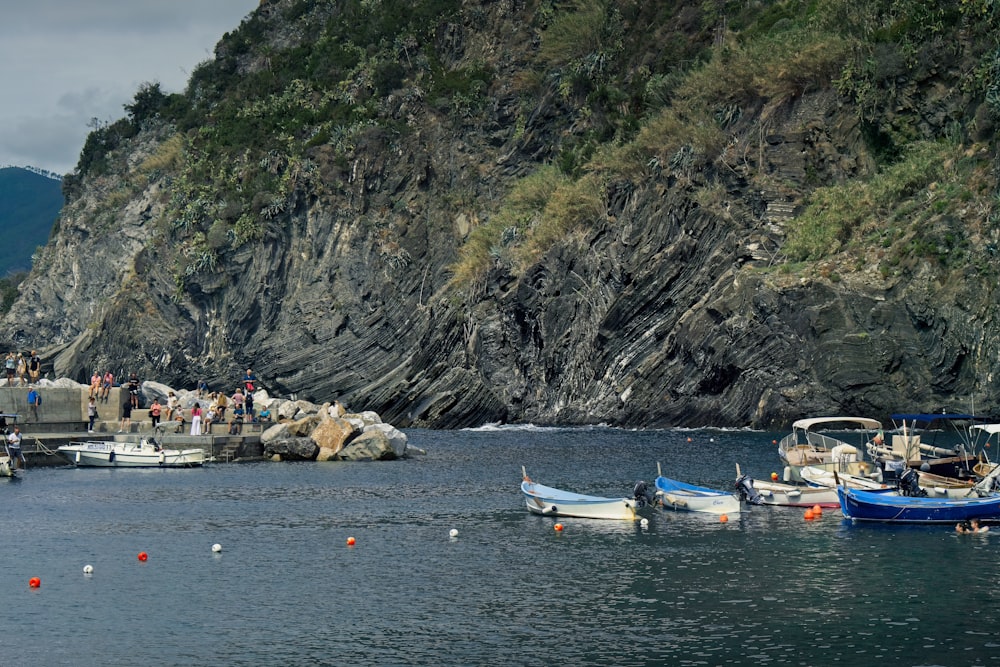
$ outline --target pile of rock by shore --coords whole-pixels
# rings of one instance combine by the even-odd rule
[[[269,421],[262,424],[261,442],[264,447],[264,457],[277,461],[334,461],[394,460],[422,452],[408,445],[406,435],[395,427],[382,421],[378,414],[372,411],[352,413],[337,401],[327,402],[320,405],[307,401],[271,397],[265,389],[253,391],[253,404],[256,415],[268,410],[271,416]],[[196,402],[206,409],[211,399],[192,390],[176,389],[154,381],[143,381],[141,385],[141,405],[146,408],[157,398],[165,407],[171,391],[175,394],[187,417]],[[88,387],[64,378],[51,383],[55,386],[79,386],[85,391]]]

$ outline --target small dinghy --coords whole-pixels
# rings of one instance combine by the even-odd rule
[[[613,498],[580,494],[542,485],[532,481],[522,466],[522,480],[521,489],[525,499],[527,509],[533,513],[542,515],[598,519],[636,520],[636,500],[627,497]]]

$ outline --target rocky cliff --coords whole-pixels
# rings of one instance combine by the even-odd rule
[[[965,71],[984,50],[964,16],[951,16],[948,35],[965,35],[947,62],[934,51],[870,77],[893,105],[867,112],[859,86],[833,85],[856,58],[857,44],[827,49],[819,64],[804,62],[809,46],[797,45],[768,78],[738,71],[736,36],[720,28],[737,15],[708,15],[702,3],[657,9],[626,2],[534,2],[408,3],[405,31],[357,37],[357,52],[334,40],[333,26],[366,25],[364,12],[395,11],[385,3],[272,0],[220,43],[214,59],[193,75],[183,116],[154,96],[156,112],[130,107],[130,132],[107,135],[71,179],[62,218],[3,324],[13,346],[40,349],[56,375],[84,380],[94,368],[131,372],[183,387],[203,377],[221,389],[251,365],[272,394],[339,400],[378,413],[398,427],[453,428],[500,421],[635,426],[780,426],[805,415],[853,413],[885,419],[892,411],[996,409],[997,334],[993,151],[983,95],[963,87]],[[472,244],[546,166],[556,165],[562,179],[529,222],[503,226],[487,245],[488,264],[471,273],[461,268]],[[871,184],[916,141],[942,142],[937,163],[884,201]],[[690,119],[700,94],[695,73],[684,79],[656,42],[684,34],[689,41],[672,52],[726,73],[708,118]],[[861,182],[846,194],[862,211],[814,250],[801,251],[802,219],[822,228],[823,192]],[[596,37],[564,58],[552,43],[593,13]],[[226,127],[226,96],[239,89],[242,101],[228,118],[255,121],[242,145]],[[333,49],[343,71],[333,83],[313,60]],[[311,67],[281,82],[282,63],[302,61]],[[755,3],[753,13],[790,11],[788,3]],[[573,213],[557,234],[544,235],[548,220],[565,218]],[[292,128],[292,118],[312,105],[321,110]],[[628,97],[633,76],[647,97]],[[681,83],[650,94],[673,73]],[[772,33],[790,17],[771,18]]]

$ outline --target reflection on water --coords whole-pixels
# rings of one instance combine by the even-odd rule
[[[771,434],[715,431],[633,432],[595,429],[497,429],[455,432],[410,432],[411,442],[429,452],[426,457],[395,463],[210,465],[200,470],[31,470],[16,484],[0,485],[17,519],[5,526],[0,555],[13,582],[4,598],[13,636],[38,638],[6,647],[3,664],[46,665],[314,665],[743,665],[751,662],[783,665],[994,664],[997,593],[992,576],[1000,532],[964,537],[939,527],[851,525],[830,509],[817,521],[805,522],[801,510],[756,506],[722,524],[717,517],[647,509],[648,524],[561,518],[565,531],[553,531],[554,519],[527,513],[518,487],[522,464],[541,483],[597,495],[628,495],[637,479],[653,480],[658,461],[667,475],[721,489],[732,487],[736,464],[762,478],[778,464]],[[26,586],[32,575],[44,581],[37,591]],[[146,564],[136,560],[139,550],[151,554]],[[95,565],[92,577],[81,574],[86,563]]]

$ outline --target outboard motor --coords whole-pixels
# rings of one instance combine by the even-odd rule
[[[633,496],[636,503],[637,507],[644,507],[648,505],[652,506],[655,497],[654,493],[649,489],[647,483],[644,481],[640,480],[636,482],[633,491]]]
[[[760,505],[764,503],[764,497],[754,488],[752,478],[747,474],[742,474],[736,480],[735,485],[742,500],[752,505]]]
[[[911,468],[907,468],[900,477],[898,484],[901,495],[912,497],[922,497],[927,496],[927,492],[919,487],[918,473]]]

